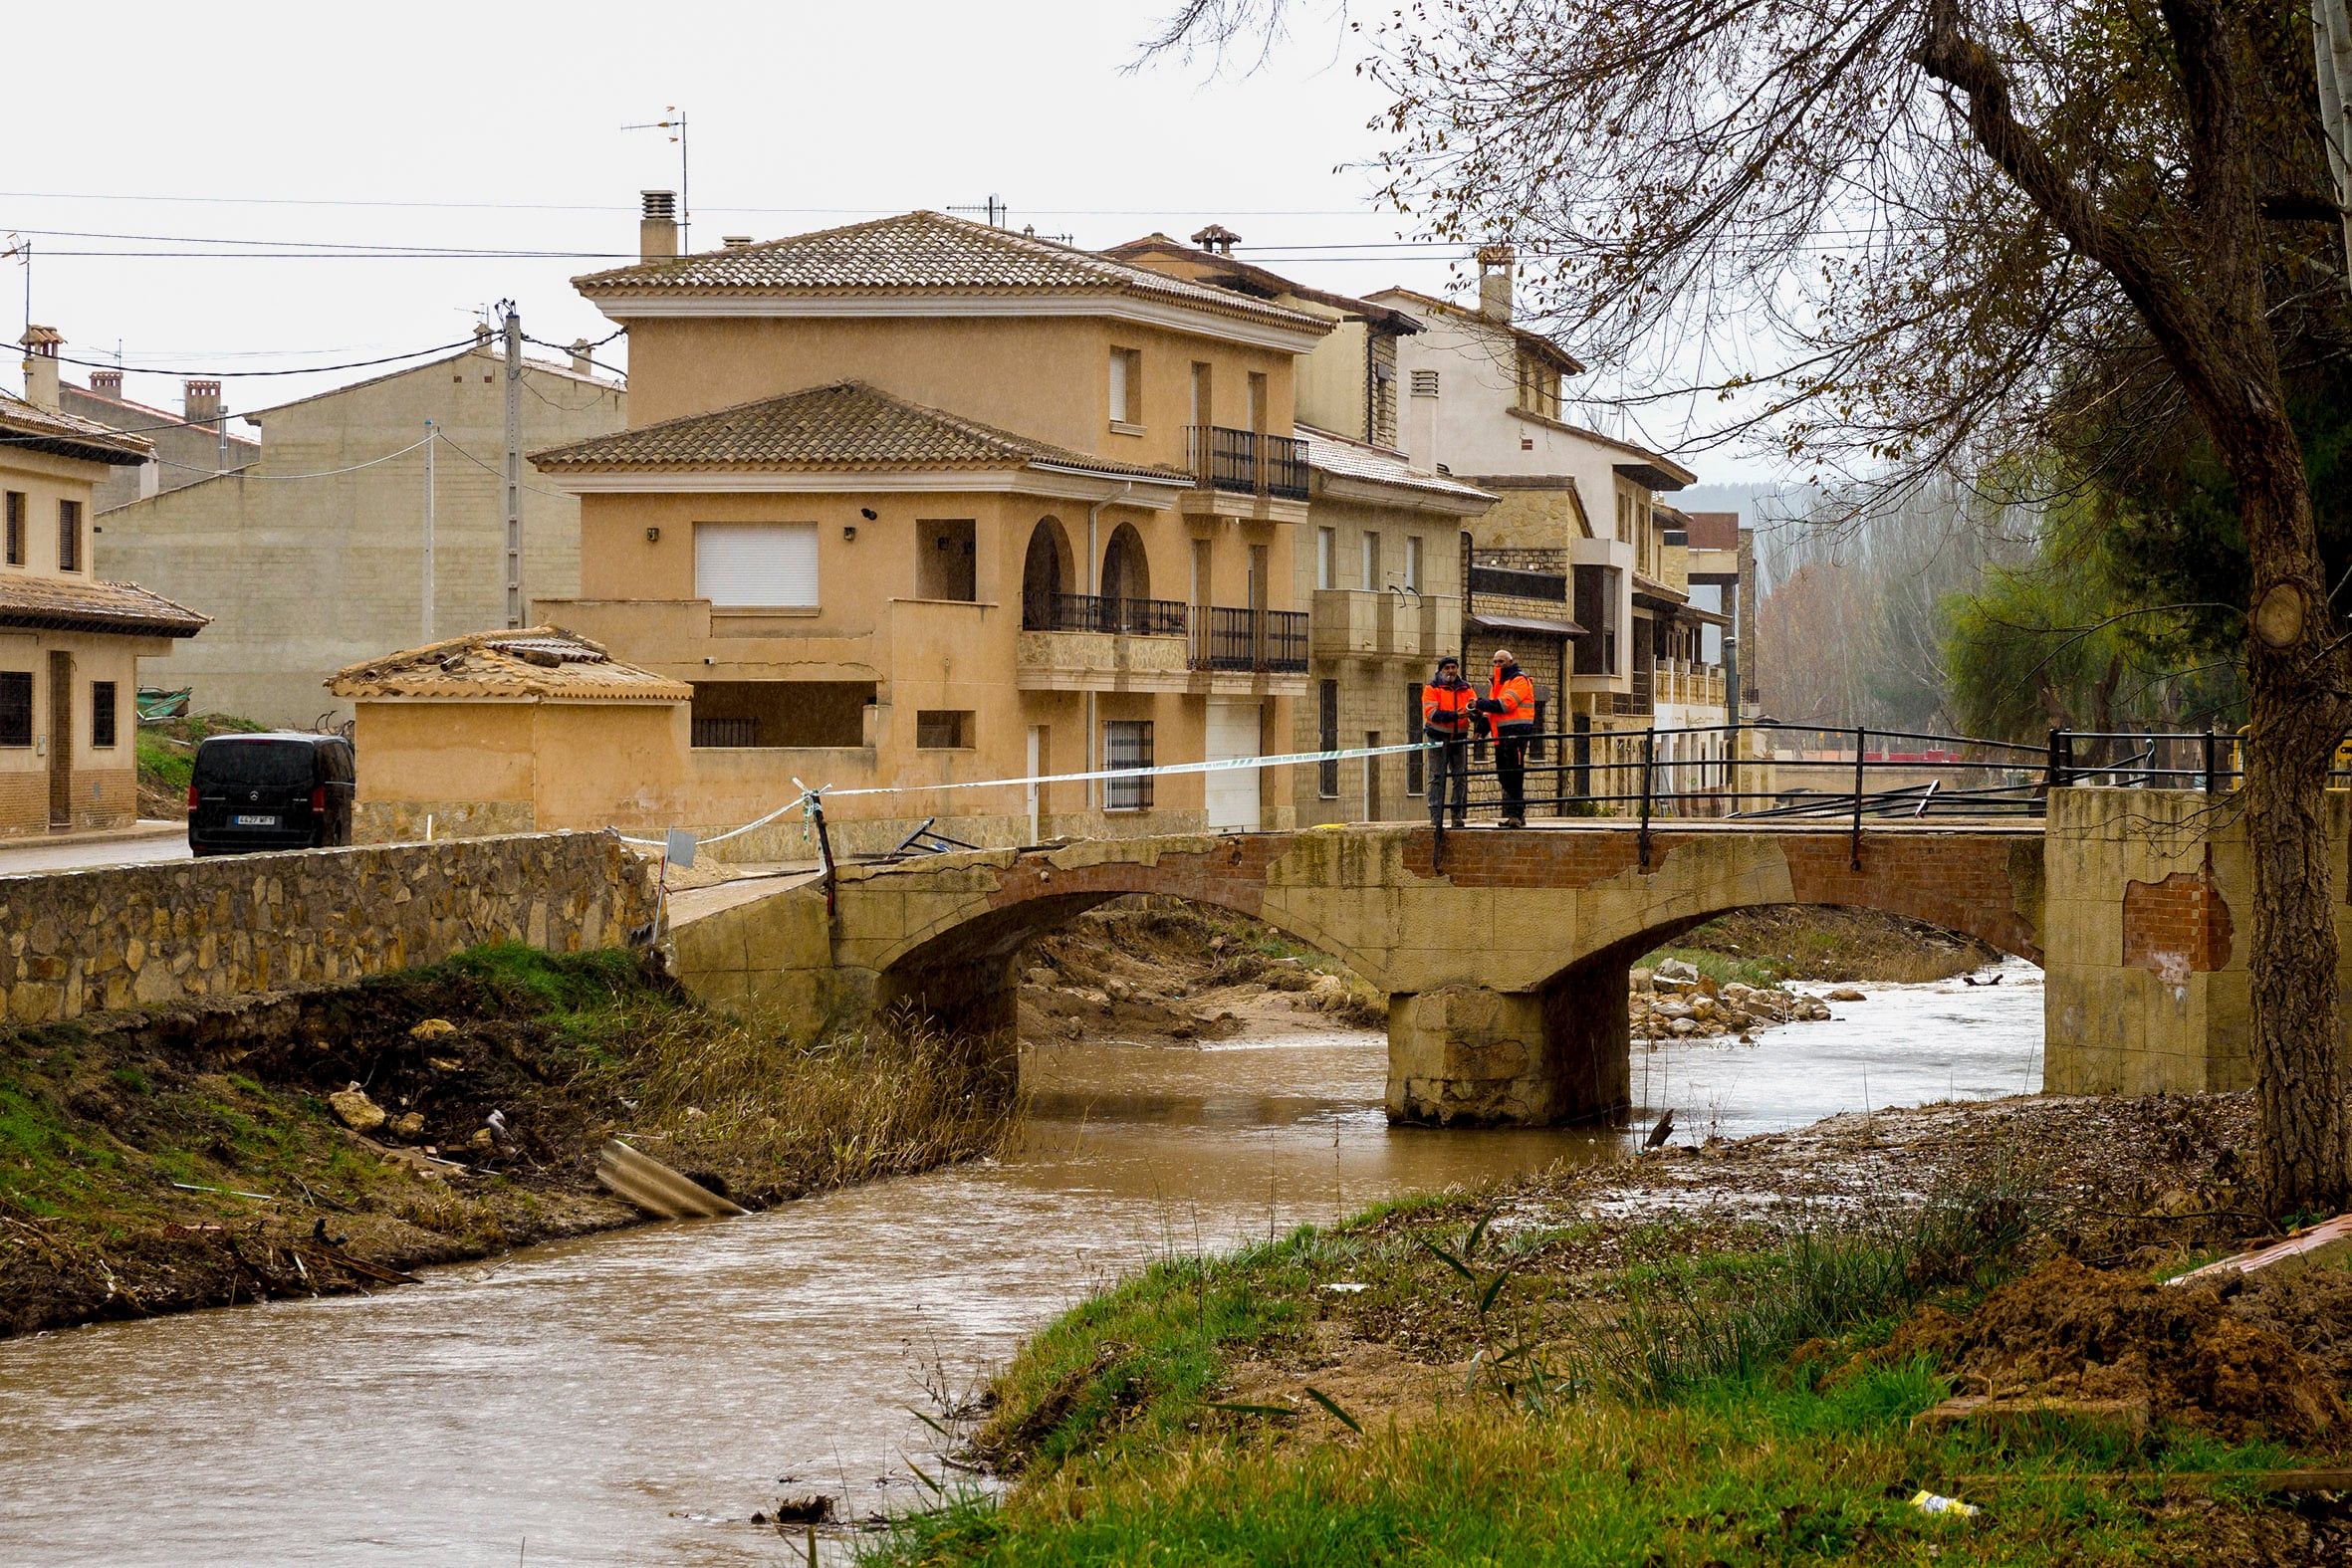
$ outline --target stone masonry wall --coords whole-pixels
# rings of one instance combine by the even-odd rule
[[[608,833],[558,833],[244,856],[0,879],[0,1007],[15,1023],[39,1023],[121,1007],[161,1005],[339,982],[439,961],[476,944],[515,940],[558,953],[616,947],[652,914],[652,867]]]

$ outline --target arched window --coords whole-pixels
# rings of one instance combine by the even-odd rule
[[[1030,630],[1064,629],[1063,598],[1071,592],[1070,553],[1066,537],[1058,520],[1050,516],[1041,519],[1034,529],[1026,553],[1023,581],[1023,628]]]

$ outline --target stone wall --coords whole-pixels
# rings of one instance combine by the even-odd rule
[[[2044,1086],[2052,1092],[2141,1094],[2239,1090],[2251,1086],[2249,942],[2251,918],[2251,872],[2244,823],[2234,794],[2072,786],[2052,792],[2047,823],[2048,930]],[[2346,861],[2347,794],[2331,790],[2327,797],[2335,863]],[[2352,934],[2352,910],[2338,902],[2339,939]]]
[[[435,962],[478,944],[515,940],[558,953],[617,947],[652,914],[652,866],[609,834],[557,833],[231,857],[0,879],[0,1007],[17,1023],[39,1023],[104,1009],[220,998],[335,982]]]

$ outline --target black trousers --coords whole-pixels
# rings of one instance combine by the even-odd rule
[[[1427,800],[1433,826],[1440,825],[1448,806],[1450,789],[1450,819],[1457,827],[1464,823],[1467,806],[1469,750],[1468,739],[1451,739],[1424,734],[1429,741],[1428,755]]]
[[[1503,799],[1503,815],[1508,818],[1524,818],[1526,810],[1525,787],[1527,750],[1531,740],[1531,735],[1507,733],[1499,733],[1496,739],[1496,765],[1498,782]]]

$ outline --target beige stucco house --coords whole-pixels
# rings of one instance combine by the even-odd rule
[[[1240,236],[1212,224],[1186,245],[1158,232],[1114,248],[1105,254],[1197,283],[1284,306],[1329,323],[1329,333],[1296,360],[1294,400],[1310,478],[1308,533],[1294,553],[1294,595],[1310,612],[1312,700],[1297,707],[1289,746],[1300,752],[1396,746],[1419,739],[1421,687],[1440,655],[1462,653],[1466,528],[1495,504],[1495,496],[1413,464],[1399,447],[1398,345],[1422,330],[1413,318],[1397,309],[1303,285],[1232,255]],[[1418,818],[1426,813],[1424,759],[1402,754],[1294,769],[1293,801],[1299,823]]]
[[[240,466],[107,511],[97,542],[101,568],[206,607],[214,618],[203,639],[173,663],[173,681],[193,687],[193,708],[301,728],[350,717],[350,704],[322,689],[332,672],[384,650],[505,621],[504,355],[485,337],[479,346],[240,417],[263,432],[261,452]],[[627,392],[588,367],[525,359],[520,410],[526,448],[617,430],[626,418]],[[528,594],[569,596],[579,584],[579,503],[543,484],[521,495],[525,583]],[[434,431],[432,613],[423,604],[427,422]]]
[[[130,825],[137,817],[135,742],[139,659],[161,657],[205,627],[205,617],[136,585],[101,580],[92,562],[93,493],[115,465],[142,463],[151,450],[144,442],[57,409],[55,350],[35,344],[26,359],[27,399],[0,393],[0,837]]]
[[[1400,342],[1404,442],[1415,466],[1437,468],[1500,499],[1477,524],[1466,636],[1470,666],[1479,667],[1495,646],[1508,644],[1543,685],[1547,674],[1529,651],[1559,671],[1566,698],[1547,712],[1546,725],[1564,733],[1560,793],[1622,794],[1638,790],[1642,736],[1649,731],[1720,730],[1720,735],[1677,734],[1659,744],[1660,785],[1695,790],[1726,786],[1740,696],[1720,661],[1735,611],[1721,607],[1740,582],[1736,520],[1731,548],[1708,550],[1694,585],[1688,520],[1663,500],[1697,477],[1671,458],[1564,418],[1564,381],[1584,368],[1551,339],[1514,320],[1510,248],[1482,251],[1480,299],[1474,308],[1395,287],[1368,297],[1413,318],[1422,330]],[[1720,548],[1719,526],[1708,524],[1708,544]]]
[[[1298,534],[1309,513],[1306,445],[1294,428],[1295,360],[1330,332],[1329,320],[1003,229],[923,212],[680,258],[666,220],[647,217],[643,263],[576,280],[582,292],[630,334],[629,428],[536,452],[542,482],[582,498],[580,594],[539,599],[537,618],[570,627],[631,664],[690,686],[691,795],[677,804],[677,826],[729,827],[775,808],[803,784],[834,786],[827,813],[844,852],[889,847],[922,820],[970,843],[1288,824],[1294,784],[1274,770],[973,788],[975,783],[1286,751],[1309,683],[1307,614],[1296,593]],[[740,857],[796,852],[798,825],[786,841],[736,840]]]

